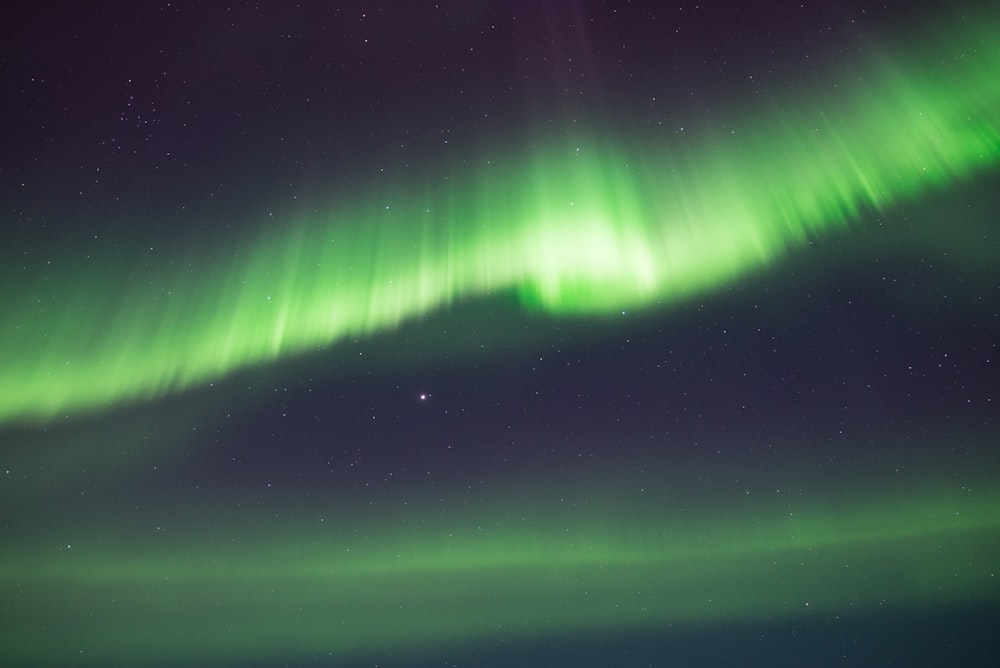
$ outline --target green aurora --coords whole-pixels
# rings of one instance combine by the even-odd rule
[[[229,663],[333,657],[338,661],[396,651],[411,656],[443,646],[488,640],[524,641],[538,635],[672,627],[679,630],[706,624],[815,616],[826,618],[993,602],[1000,593],[996,556],[1000,543],[1000,498],[988,485],[961,488],[925,482],[858,501],[858,492],[811,494],[804,500],[771,495],[767,501],[686,506],[661,494],[672,486],[667,475],[655,489],[594,493],[585,479],[561,482],[562,491],[528,499],[514,490],[482,505],[446,513],[428,501],[338,522],[339,505],[331,501],[321,523],[322,508],[310,507],[311,522],[298,521],[291,507],[282,522],[254,522],[241,529],[229,518],[201,516],[201,529],[179,528],[180,536],[123,537],[120,532],[94,530],[84,543],[30,554],[6,553],[0,559],[0,593],[5,657],[19,663],[63,664],[76,659],[95,664],[211,661]]]
[[[515,291],[527,305],[555,313],[615,313],[627,308],[665,304],[717,287],[775,261],[819,235],[860,221],[864,214],[983,173],[1000,161],[1000,40],[984,28],[918,51],[902,49],[850,77],[852,83],[797,92],[796,97],[751,109],[724,128],[669,140],[598,128],[567,141],[537,140],[524,155],[471,156],[464,174],[430,176],[426,188],[400,183],[398,191],[331,203],[326,214],[295,213],[293,224],[240,240],[211,260],[183,255],[125,262],[116,257],[80,263],[76,249],[49,249],[34,259],[11,254],[4,261],[3,333],[0,378],[0,421],[41,421],[82,411],[97,411],[210,383],[239,369],[321,349],[346,338],[368,335],[466,299]]]
[[[813,617],[824,620],[985,604],[1000,601],[1000,504],[992,432],[973,434],[971,450],[987,463],[960,485],[935,464],[918,463],[926,478],[816,483],[800,498],[675,493],[693,477],[690,471],[649,472],[654,484],[639,490],[623,469],[528,482],[473,502],[435,505],[440,489],[358,510],[348,495],[313,498],[301,509],[287,499],[236,517],[223,490],[216,505],[168,508],[163,533],[154,532],[126,507],[95,515],[55,470],[89,467],[109,476],[99,454],[127,440],[99,422],[130,404],[208,385],[234,372],[380,332],[465,300],[515,293],[526,307],[557,315],[600,315],[667,304],[716,289],[881,211],[990,172],[1000,159],[1000,32],[984,27],[949,32],[948,44],[929,42],[873,59],[838,86],[818,87],[743,112],[723,129],[665,138],[595,127],[571,140],[538,140],[525,151],[472,156],[466,173],[428,175],[427,182],[319,207],[326,213],[286,212],[291,222],[207,251],[79,263],[76,248],[49,249],[25,259],[16,248],[1,249],[0,438],[22,437],[0,490],[6,511],[35,533],[21,544],[7,538],[0,556],[0,644],[10,665],[246,665],[264,661],[337,661],[556,636],[689,628]],[[801,468],[760,474],[757,489],[769,491],[817,473],[799,461]],[[177,414],[158,448],[174,458],[194,429]],[[37,442],[49,447],[58,437],[64,450],[41,448],[28,467],[16,463]],[[65,414],[77,419],[40,426]]]

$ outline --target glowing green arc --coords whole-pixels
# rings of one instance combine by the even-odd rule
[[[205,383],[235,370],[326,346],[345,337],[370,334],[464,298],[513,289],[529,304],[552,312],[610,312],[651,303],[667,303],[717,286],[776,259],[817,232],[842,227],[867,209],[884,207],[994,167],[1000,159],[1000,50],[996,37],[964,36],[980,45],[976,57],[954,64],[947,73],[928,72],[919,55],[901,54],[905,68],[874,67],[867,81],[823,108],[800,105],[794,114],[774,111],[767,121],[735,126],[735,134],[704,138],[682,157],[678,146],[650,139],[641,151],[606,134],[570,145],[537,146],[532,158],[447,181],[451,184],[402,197],[404,204],[373,212],[362,203],[338,202],[333,220],[303,220],[289,231],[259,236],[243,257],[187,271],[104,269],[52,281],[48,275],[10,274],[3,309],[0,421],[39,419],[153,397]]]

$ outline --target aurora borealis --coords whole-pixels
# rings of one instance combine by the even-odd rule
[[[906,71],[874,72],[866,84],[847,91],[827,108],[802,108],[739,125],[730,137],[691,141],[686,155],[668,141],[639,152],[621,149],[604,133],[584,131],[575,143],[532,148],[526,157],[501,159],[472,178],[457,176],[436,190],[395,194],[404,203],[332,202],[329,209],[240,244],[229,260],[185,267],[171,258],[167,268],[124,266],[124,275],[98,267],[92,276],[71,272],[54,281],[29,269],[14,274],[27,288],[4,308],[11,363],[5,366],[0,419],[41,418],[160,395],[218,379],[233,370],[330,345],[349,336],[369,335],[461,300],[508,289],[520,292],[525,300],[552,312],[612,312],[635,306],[666,303],[722,285],[778,258],[822,232],[856,222],[860,212],[876,210],[989,169],[1000,159],[1000,118],[995,105],[1000,84],[990,73],[1000,65],[1000,44],[992,35],[962,37],[980,45],[976,54],[938,75],[912,54],[896,55]]]
[[[917,658],[988,666],[997,638],[986,630],[1000,599],[1000,454],[995,407],[1000,245],[995,241],[1000,143],[1000,23],[989,11],[862,3],[661,9],[650,3],[542,3],[534,7],[485,2],[447,8],[242,5],[230,8],[117,6],[47,22],[44,9],[26,10],[10,43],[8,98],[20,102],[5,130],[6,217],[0,225],[0,628],[0,663],[15,665],[666,665],[883,664]]]
[[[929,495],[922,493],[875,500],[833,515],[813,507],[796,516],[742,511],[738,517],[704,517],[694,526],[675,515],[639,521],[649,503],[626,504],[564,513],[549,511],[541,522],[507,504],[448,521],[361,538],[300,527],[287,536],[203,537],[198,553],[116,545],[104,554],[70,548],[33,565],[31,578],[22,576],[22,589],[70,602],[46,612],[25,601],[7,629],[15,639],[7,647],[17,661],[50,654],[54,663],[68,659],[62,645],[76,646],[82,654],[108,660],[108,646],[127,655],[164,654],[184,663],[208,658],[239,663],[297,648],[313,648],[308,654],[355,658],[388,646],[421,653],[426,647],[491,636],[499,629],[512,636],[557,633],[746,621],[764,616],[781,619],[883,608],[891,614],[915,606],[990,602],[1000,591],[995,575],[996,519],[1000,499],[986,495]],[[148,624],[173,609],[167,631],[146,638]],[[46,618],[69,636],[28,633]],[[100,601],[104,612],[92,613],[75,601]],[[220,623],[232,625],[222,637],[203,631]],[[618,513],[628,518],[623,525],[599,519]],[[470,600],[489,600],[489,605],[467,607]],[[903,513],[887,512],[888,505],[908,508]]]

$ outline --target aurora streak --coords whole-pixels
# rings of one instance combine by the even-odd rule
[[[729,130],[673,142],[650,137],[642,150],[600,129],[570,143],[538,141],[527,155],[473,161],[467,175],[440,175],[436,185],[421,189],[402,185],[393,197],[333,203],[325,215],[298,214],[290,227],[264,230],[247,244],[235,240],[220,260],[188,262],[183,255],[162,261],[67,271],[12,258],[5,262],[3,313],[3,366],[0,376],[0,421],[36,420],[156,397],[213,381],[235,370],[324,347],[347,337],[367,335],[467,298],[515,290],[526,303],[552,312],[601,313],[670,302],[714,288],[776,260],[820,234],[860,222],[865,214],[988,170],[1000,160],[1000,81],[993,74],[1000,66],[997,38],[966,35],[962,43],[977,45],[936,68],[928,57],[905,53],[869,69],[849,90],[813,91],[814,105],[773,106],[759,123],[734,123]],[[50,249],[57,265],[73,250]]]
[[[282,657],[300,660],[329,656],[341,661],[396,649],[409,655],[453,643],[495,637],[523,640],[543,631],[549,634],[594,629],[613,630],[746,622],[754,619],[844,615],[874,609],[905,610],[914,606],[993,601],[1000,591],[991,554],[997,543],[998,495],[933,491],[925,486],[859,502],[832,497],[794,508],[753,504],[737,511],[719,506],[686,519],[682,508],[644,494],[584,508],[550,499],[544,514],[512,497],[437,521],[431,507],[358,520],[364,531],[297,523],[215,532],[199,536],[195,551],[187,539],[151,538],[123,543],[112,534],[27,559],[15,552],[0,559],[6,657],[60,664],[82,654],[89,662],[152,664],[163,655],[182,662],[208,660],[237,663]],[[489,601],[489,605],[469,607],[467,601]]]

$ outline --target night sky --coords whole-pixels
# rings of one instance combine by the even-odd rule
[[[389,3],[31,2],[6,15],[0,34],[0,664],[14,666],[775,666],[995,665],[1000,648],[1000,254],[1000,12],[984,3],[826,2],[418,1]]]

